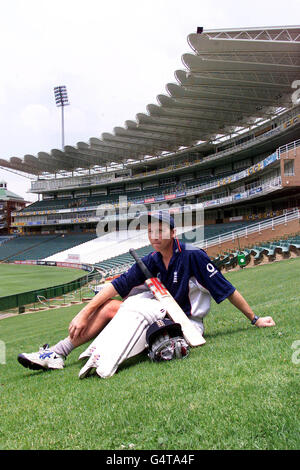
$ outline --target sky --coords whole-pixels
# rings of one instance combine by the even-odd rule
[[[134,120],[137,113],[145,113],[147,104],[157,103],[156,96],[165,92],[166,83],[175,82],[174,70],[184,69],[181,59],[183,54],[192,52],[187,42],[187,35],[196,32],[198,25],[208,29],[295,25],[300,13],[299,0],[253,0],[249,2],[238,0],[217,0],[206,2],[197,0],[0,0],[1,9],[0,22],[0,158],[8,159],[13,156],[21,158],[27,154],[36,155],[41,151],[47,152],[61,148],[61,120],[60,109],[55,106],[53,88],[61,84],[67,87],[70,105],[65,108],[65,145],[76,146],[78,141],[88,142],[90,137],[100,137],[103,132],[113,133],[113,128],[119,126],[124,127],[125,120]],[[30,180],[0,168],[0,179],[7,181],[9,189],[30,201],[35,201],[37,196],[29,193]]]

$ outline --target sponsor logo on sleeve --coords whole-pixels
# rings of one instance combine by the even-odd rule
[[[210,278],[214,276],[218,272],[216,268],[214,267],[212,263],[208,263],[207,266],[207,270],[210,274],[209,276]]]

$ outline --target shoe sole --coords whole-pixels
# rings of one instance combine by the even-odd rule
[[[31,361],[21,354],[19,354],[17,359],[20,364],[26,368],[28,368],[32,370],[48,370],[50,369],[46,368],[39,364],[37,364]]]
[[[17,359],[19,363],[26,368],[28,368],[32,370],[45,370],[43,371],[52,370],[61,370],[64,368],[58,367],[60,368],[46,367],[45,367],[39,364],[33,362],[27,358],[22,354],[20,354]]]

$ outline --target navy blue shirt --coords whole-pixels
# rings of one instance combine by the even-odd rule
[[[173,246],[173,255],[167,269],[163,263],[162,256],[159,252],[153,252],[142,258],[144,263],[153,275],[153,277],[158,277],[188,316],[190,316],[192,311],[192,300],[190,294],[191,286],[191,282],[199,286],[199,296],[201,296],[201,290],[206,290],[218,304],[232,294],[235,290],[234,286],[225,278],[203,250],[192,245],[181,243],[175,238]],[[133,288],[143,284],[146,278],[136,263],[128,271],[112,281],[113,286],[122,298],[127,297]]]

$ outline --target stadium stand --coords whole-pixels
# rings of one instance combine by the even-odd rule
[[[262,243],[261,245],[255,246],[241,250],[237,248],[229,251],[224,251],[220,254],[211,258],[219,269],[224,269],[229,270],[237,267],[239,264],[238,256],[242,254],[245,259],[245,266],[249,266],[259,264],[262,262],[270,262],[274,260],[278,260],[300,255],[300,234],[299,237]],[[126,252],[119,255],[116,255],[105,260],[94,263],[100,270],[110,276],[116,275],[128,269],[133,263],[132,257]],[[209,234],[214,236],[231,234],[233,233],[228,231],[230,225],[235,229],[244,228],[252,223],[244,224],[240,223],[235,225],[229,223],[226,228],[221,225],[218,233],[218,226],[213,226],[213,231],[207,231],[208,227],[205,227],[204,234]],[[136,250],[139,256],[142,257],[154,250],[149,244]],[[185,234],[182,235],[183,242]],[[190,242],[190,235],[187,241]]]
[[[142,236],[142,232],[131,232],[130,224],[137,216],[132,208],[143,206],[140,211],[151,211],[163,203],[164,209],[191,215],[192,225],[196,225],[196,214],[200,204],[204,211],[204,239],[209,250],[211,243],[215,243],[215,252],[209,254],[222,269],[239,269],[238,256],[242,253],[248,266],[298,254],[297,221],[272,227],[264,236],[259,229],[240,250],[235,243],[236,232],[245,228],[251,230],[256,223],[266,220],[276,221],[278,217],[300,208],[300,102],[291,102],[292,84],[300,75],[300,26],[265,28],[245,28],[230,30],[204,30],[187,38],[192,53],[183,55],[182,59],[185,69],[175,71],[176,83],[166,84],[167,94],[160,94],[157,98],[159,105],[148,104],[147,114],[138,113],[135,121],[126,121],[124,127],[115,127],[113,134],[105,133],[99,138],[91,137],[88,143],[78,142],[75,147],[67,146],[61,151],[41,152],[36,156],[26,155],[21,159],[0,160],[0,166],[16,171],[21,171],[37,177],[31,186],[31,192],[39,195],[40,200],[13,214],[12,228],[23,235],[0,246],[0,260],[35,259],[64,261],[77,256],[81,262],[96,264],[108,273],[117,273],[130,264],[127,251],[131,246],[143,253],[150,249],[147,238]],[[203,232],[184,223],[182,240],[198,244]],[[108,224],[108,232],[97,238],[99,221]],[[283,237],[295,233],[294,245]],[[227,244],[220,245],[227,235]]]
[[[5,243],[7,242],[13,238],[15,237],[12,235],[10,236],[0,236],[0,245]]]
[[[0,261],[31,260],[39,260],[70,247],[75,245],[79,245],[95,237],[95,234],[90,234],[83,233],[79,234],[65,236],[60,234],[58,235],[24,236],[15,238],[6,242],[5,245],[0,246]]]
[[[137,248],[146,244],[147,240],[146,232],[128,231],[120,231],[102,235],[101,237],[94,238],[83,244],[61,252],[57,252],[55,255],[45,258],[48,261],[66,261],[70,255],[78,255],[81,262],[94,264],[96,262],[105,259],[110,258],[112,253],[117,254],[127,252],[130,247]]]
[[[218,268],[218,269],[228,271],[234,269],[241,269],[242,267],[239,263],[239,256],[243,255],[245,262],[243,268],[271,262],[300,256],[300,235],[294,238],[295,239],[279,240],[275,242],[265,243],[241,250],[233,250],[228,252],[224,252],[215,257],[211,257],[212,260]],[[117,276],[131,267],[133,263],[132,257],[127,253],[115,256],[105,261],[96,263],[95,266],[108,277],[112,277]],[[148,254],[152,251],[152,247],[149,245],[147,246],[136,250],[139,257],[142,257]]]
[[[81,262],[93,264],[98,263],[107,259],[111,259],[111,252],[113,252],[115,257],[128,254],[129,248],[133,248],[137,249],[149,245],[147,232],[142,230],[138,231],[133,230],[123,231],[109,233],[77,246],[65,251],[58,252],[52,256],[43,259],[47,261],[66,261],[70,255],[78,255]],[[247,221],[233,224],[216,224],[204,227],[204,232],[201,228],[189,230],[188,227],[183,233],[181,228],[178,231],[179,239],[188,243],[203,240],[203,231],[205,238],[222,234],[243,227],[251,225],[254,221]]]
[[[47,261],[66,261],[71,255],[77,255],[81,262],[93,264],[111,258],[111,252],[116,256],[128,253],[129,249],[133,248],[137,249],[149,245],[147,230],[125,230],[123,231],[117,231],[110,233],[104,234],[87,242],[64,251],[58,252],[56,254],[44,259]],[[179,229],[179,234],[181,234],[182,229]],[[184,229],[188,231],[188,227]]]

